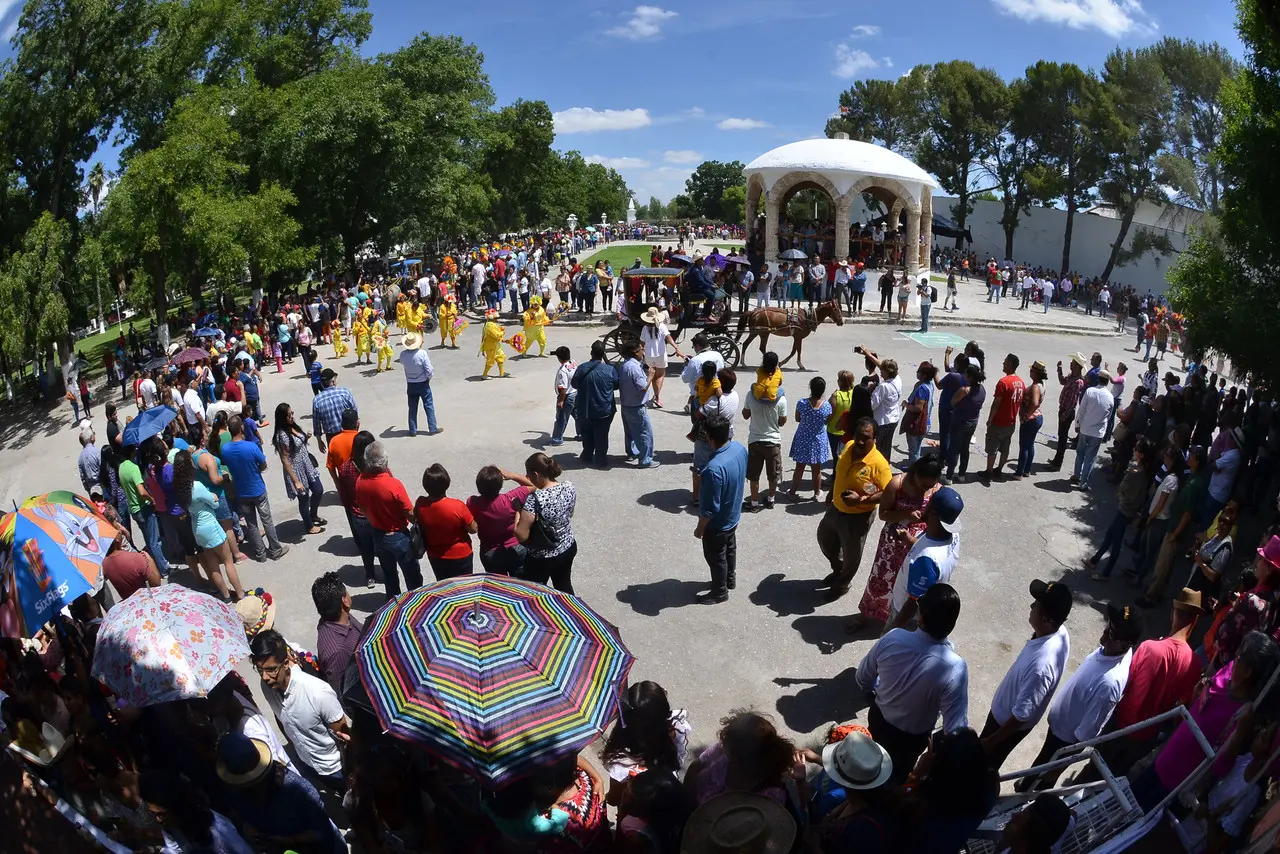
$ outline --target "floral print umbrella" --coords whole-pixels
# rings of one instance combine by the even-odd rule
[[[101,623],[95,649],[92,675],[133,706],[140,708],[172,701],[205,696],[242,659],[250,656],[242,622],[232,607],[211,596],[177,585],[169,585],[154,589],[141,589],[109,611]]]

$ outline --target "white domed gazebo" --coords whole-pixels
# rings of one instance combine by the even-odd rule
[[[761,155],[743,169],[747,180],[746,223],[749,235],[755,230],[762,197],[765,211],[764,256],[769,263],[778,260],[778,223],[790,197],[803,188],[816,188],[828,194],[835,212],[834,252],[838,259],[849,255],[852,205],[866,192],[890,209],[889,221],[896,230],[902,214],[906,213],[905,266],[910,276],[927,267],[932,240],[932,192],[940,184],[912,161],[880,145],[851,140],[842,133],[833,139],[812,139],[787,144]]]

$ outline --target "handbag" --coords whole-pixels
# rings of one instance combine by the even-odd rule
[[[928,410],[927,401],[916,401],[920,402],[926,402],[926,405],[907,413],[902,422],[902,429],[905,434],[915,436],[922,436],[927,433],[928,421]],[[918,383],[911,396],[915,397],[915,391],[919,389],[922,383]]]
[[[548,549],[554,547],[556,540],[549,527],[536,508],[531,509],[527,501],[523,509],[534,514],[534,519],[530,527],[529,533],[523,545],[531,551]],[[538,500],[536,492],[529,496],[534,501]]]
[[[420,559],[425,555],[425,544],[423,535],[419,524],[415,521],[410,527],[409,536],[411,547],[415,558]]]

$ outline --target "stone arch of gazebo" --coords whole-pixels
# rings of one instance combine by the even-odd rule
[[[909,276],[928,269],[928,253],[932,243],[932,191],[939,186],[931,176],[902,156],[880,146],[841,138],[807,140],[776,148],[753,161],[744,170],[747,180],[746,221],[749,242],[754,244],[768,262],[776,262],[779,251],[779,225],[788,197],[806,186],[818,187],[830,197],[835,216],[834,248],[836,257],[843,258],[850,254],[851,209],[864,193],[869,193],[889,209],[889,221],[895,230],[906,213],[903,262]],[[761,212],[764,216],[763,235],[759,235]]]

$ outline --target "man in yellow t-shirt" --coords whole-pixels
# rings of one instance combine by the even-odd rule
[[[834,480],[826,511],[817,529],[817,538],[820,549],[833,570],[821,583],[829,588],[826,598],[830,601],[840,598],[847,592],[860,564],[868,535],[885,489],[892,477],[891,466],[875,446],[875,423],[867,417],[857,421],[852,430],[852,440],[847,444],[837,460]]]

